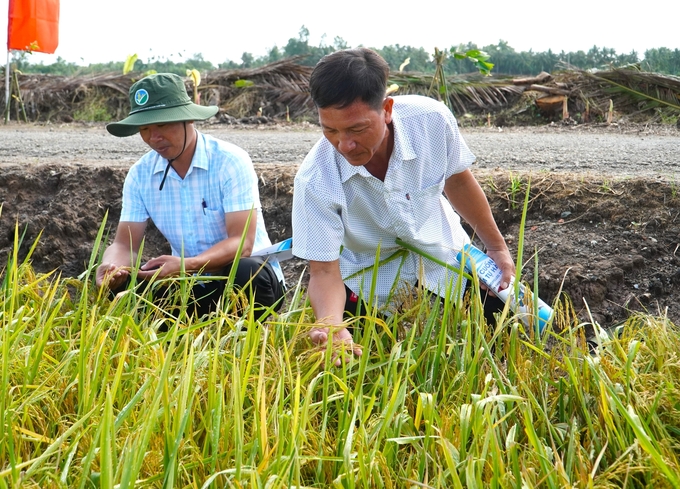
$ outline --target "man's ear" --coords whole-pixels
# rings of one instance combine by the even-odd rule
[[[392,97],[386,97],[384,101],[383,102],[383,109],[385,112],[385,120],[386,124],[390,124],[392,120],[392,113],[393,103],[394,101]]]

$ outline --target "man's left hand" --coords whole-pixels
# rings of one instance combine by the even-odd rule
[[[504,290],[509,286],[512,279],[515,275],[515,265],[507,246],[502,249],[495,250],[493,249],[487,249],[486,253],[496,264],[502,270],[502,278],[499,290]]]
[[[153,258],[140,267],[137,274],[138,278],[145,280],[148,280],[154,278],[158,279],[180,274],[181,268],[181,258],[179,257],[168,255],[164,255],[154,258]]]

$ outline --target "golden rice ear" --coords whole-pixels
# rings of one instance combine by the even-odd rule
[[[399,88],[400,87],[396,84],[392,84],[387,88],[386,95],[388,95],[388,96],[396,92]]]

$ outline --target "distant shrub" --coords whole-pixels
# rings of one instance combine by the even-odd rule
[[[85,101],[80,108],[76,109],[73,113],[74,120],[88,122],[110,122],[113,118],[104,100],[100,98],[94,98]]]

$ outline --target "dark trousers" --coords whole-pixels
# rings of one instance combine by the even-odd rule
[[[275,305],[274,310],[278,311],[282,305],[285,288],[283,284],[277,277],[275,272],[269,263],[260,257],[241,257],[238,263],[234,279],[234,289],[241,290],[248,301],[252,296],[256,307],[268,308]],[[227,280],[201,280],[193,285],[191,292],[191,301],[189,305],[189,312],[195,316],[200,317],[216,310],[218,303],[223,295]],[[165,310],[170,310],[176,306],[172,300],[174,287],[167,285],[161,285],[154,288],[152,294],[153,302]],[[233,265],[231,264],[218,273],[213,274],[219,276],[229,276]],[[129,287],[129,279],[124,285],[112,292],[113,295]],[[243,309],[240,302],[236,307],[240,315]]]
[[[497,297],[490,294],[485,290],[480,290],[482,303],[484,308],[484,314],[487,324],[492,325],[496,324],[494,314],[502,312],[506,304]],[[356,316],[367,316],[367,311],[365,303],[353,292],[345,284],[346,298],[344,313],[345,318]],[[470,279],[466,283],[465,292],[469,291],[471,284]]]

